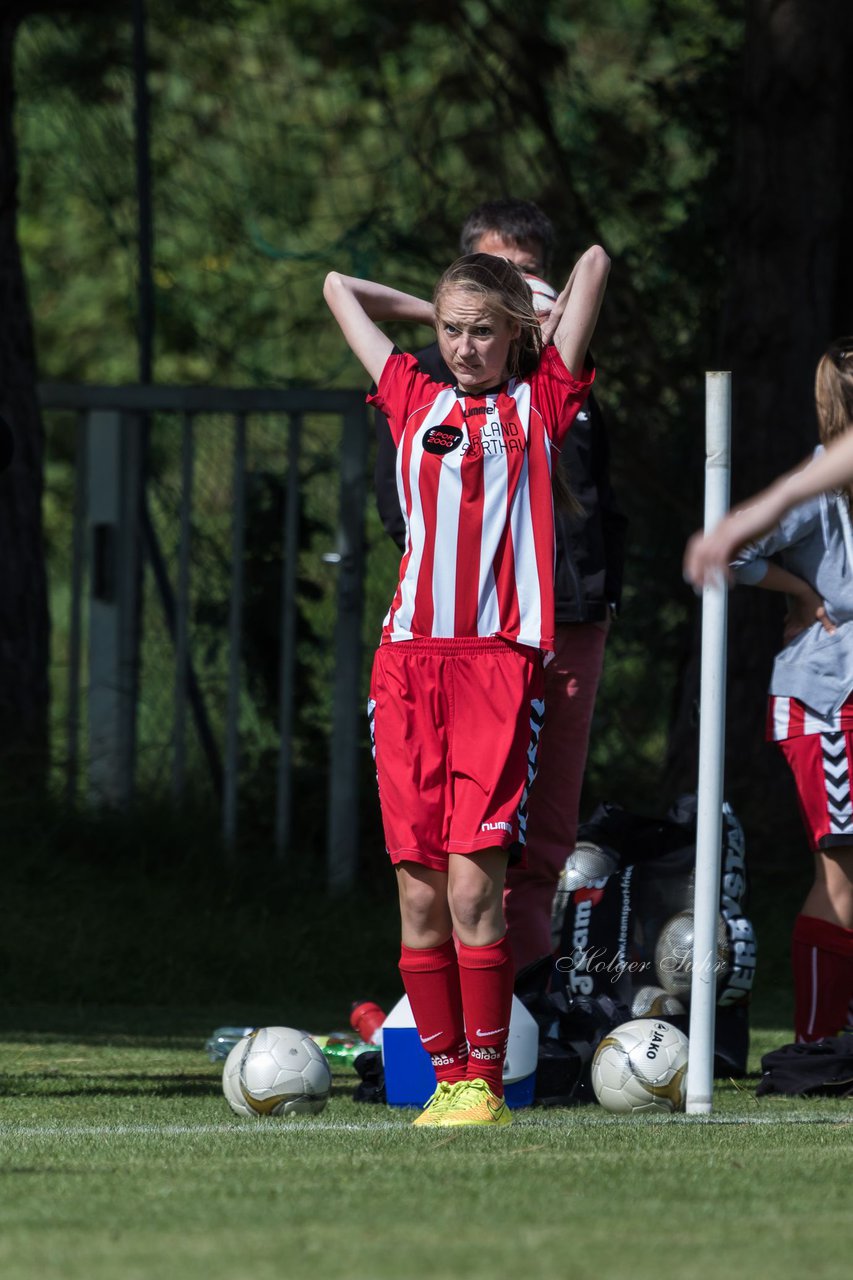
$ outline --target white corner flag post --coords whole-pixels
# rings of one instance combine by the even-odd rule
[[[708,1114],[712,1111],[716,989],[716,964],[719,909],[724,771],[727,584],[721,580],[704,586],[702,614],[700,714],[697,814],[697,837],[694,900],[694,942],[691,992],[686,1107],[687,1114]],[[728,510],[730,482],[731,373],[710,371],[706,375],[706,449],[704,531],[710,531]]]

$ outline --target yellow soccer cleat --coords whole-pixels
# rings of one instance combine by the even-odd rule
[[[508,1125],[512,1123],[512,1115],[504,1099],[496,1097],[486,1081],[480,1078],[476,1078],[460,1082],[456,1087],[454,1096],[445,1103],[433,1122],[436,1126],[449,1127],[499,1125]]]
[[[422,1112],[413,1121],[413,1126],[436,1126],[442,1123],[441,1117],[452,1104],[460,1089],[468,1084],[467,1079],[452,1084],[443,1081],[438,1083],[436,1090],[427,1101]]]

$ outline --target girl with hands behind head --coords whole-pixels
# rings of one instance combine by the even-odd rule
[[[330,273],[324,295],[349,345],[378,387],[371,399],[387,417],[396,449],[397,488],[407,527],[397,589],[385,619],[371,679],[369,710],[386,846],[397,876],[402,928],[400,969],[422,1043],[431,1056],[438,1088],[414,1124],[430,1126],[505,1125],[512,1119],[503,1099],[502,1069],[508,1040],[514,969],[501,905],[507,861],[523,858],[527,798],[542,719],[543,665],[554,644],[554,518],[550,477],[557,453],[588,393],[594,375],[582,367],[606,285],[610,259],[596,245],[579,260],[550,346],[545,348],[528,286],[516,264],[484,253],[469,254],[450,266],[439,281],[431,304],[374,283]],[[433,321],[452,382],[438,382],[420,371],[414,357],[399,352],[375,322],[390,319]]]

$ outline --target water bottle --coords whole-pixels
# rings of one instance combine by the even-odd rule
[[[227,1057],[232,1048],[245,1036],[252,1032],[255,1027],[227,1026],[215,1028],[205,1043],[205,1049],[211,1062],[223,1060]]]
[[[362,1041],[378,1046],[382,1041],[382,1027],[387,1015],[376,1003],[367,1001],[353,1003],[350,1018],[351,1025],[358,1034]]]
[[[328,1035],[316,1035],[312,1037],[321,1049],[330,1065],[338,1065],[351,1068],[356,1058],[365,1052],[375,1051],[377,1046],[364,1042],[352,1032],[334,1032]]]

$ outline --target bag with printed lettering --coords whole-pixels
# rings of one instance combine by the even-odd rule
[[[687,1031],[693,960],[693,899],[696,851],[696,796],[687,794],[661,819],[634,815],[610,803],[601,805],[579,829],[576,848],[567,860],[555,898],[553,923],[557,941],[553,983],[570,996],[598,997],[606,994],[630,1006],[632,1017],[657,1016]],[[743,828],[727,803],[723,810],[719,919],[716,954],[706,960],[716,969],[717,1001],[715,1072],[719,1075],[744,1075],[748,1050],[748,1006],[755,973],[756,945],[752,925],[744,911],[748,889]]]

